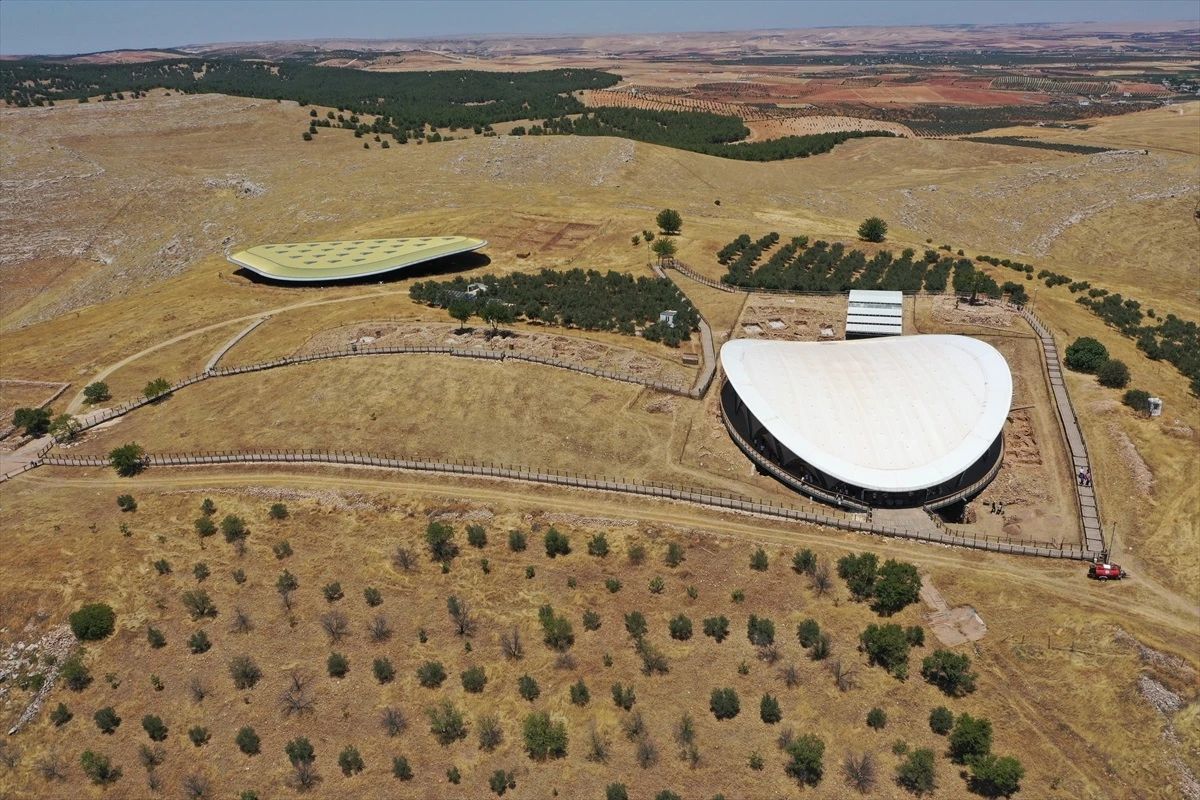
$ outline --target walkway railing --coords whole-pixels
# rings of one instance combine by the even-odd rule
[[[1091,555],[1076,548],[1055,547],[1043,543],[974,535],[970,536],[936,532],[912,531],[882,525],[831,510],[824,513],[816,513],[772,500],[757,500],[738,494],[716,490],[561,471],[539,471],[532,468],[473,461],[416,460],[348,451],[298,450],[255,450],[184,454],[149,454],[144,459],[145,465],[162,467],[237,464],[316,463],[439,473],[469,477],[505,479],[576,488],[615,492],[684,502],[722,510],[729,510],[859,532],[938,544],[1004,553],[1062,559],[1088,560]],[[109,461],[101,457],[55,455],[42,458],[40,464],[65,467],[105,467]]]

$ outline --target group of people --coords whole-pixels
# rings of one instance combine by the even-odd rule
[[[1092,486],[1092,475],[1090,469],[1080,469],[1077,474],[1078,482],[1080,486],[1088,487]]]
[[[990,513],[1003,515],[1004,511],[1004,504],[1003,499],[999,501],[991,501],[990,506]]]

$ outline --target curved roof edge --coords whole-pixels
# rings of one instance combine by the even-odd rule
[[[778,442],[815,469],[850,485],[876,491],[894,492],[917,491],[935,486],[962,473],[983,456],[1002,430],[1012,402],[1012,376],[1004,357],[989,344],[966,336],[933,334],[924,335],[827,342],[787,342],[753,339],[738,339],[727,342],[721,348],[720,361],[728,379],[754,417],[771,432]],[[964,350],[978,362],[985,377],[985,396],[982,401],[982,417],[968,436],[946,454],[926,464],[905,469],[881,469],[848,461],[814,443],[782,420],[772,404],[758,388],[742,362],[743,355],[749,350],[763,346],[790,349],[796,347],[850,350],[854,348],[886,348],[903,350],[917,340],[931,340]]]
[[[464,237],[453,237],[453,243],[421,249],[414,252],[364,265],[361,271],[348,271],[352,268],[325,265],[308,268],[299,268],[280,263],[266,254],[266,248],[280,245],[261,245],[228,255],[227,261],[268,279],[294,283],[351,280],[374,276],[411,267],[440,258],[456,255],[480,249],[488,244],[487,240]],[[337,244],[341,242],[313,242],[308,245]],[[414,239],[398,239],[393,241],[402,242],[417,241]]]

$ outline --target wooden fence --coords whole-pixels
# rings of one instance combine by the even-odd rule
[[[347,451],[303,450],[256,450],[181,454],[150,454],[145,457],[145,465],[158,467],[234,464],[286,464],[309,463],[356,466],[447,474],[468,477],[505,479],[576,488],[623,493],[690,503],[703,506],[831,527],[836,529],[995,552],[1063,559],[1090,560],[1091,555],[1083,550],[1034,542],[964,533],[912,531],[882,525],[831,510],[817,513],[780,502],[759,500],[717,490],[575,473],[567,471],[540,471],[526,467],[470,461],[417,460]],[[103,467],[109,465],[106,458],[82,456],[45,456],[37,463],[68,467]]]

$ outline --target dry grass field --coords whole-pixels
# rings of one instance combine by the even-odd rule
[[[121,515],[111,499],[130,485],[102,474],[47,471],[20,478],[6,489],[6,510],[19,544],[1,566],[7,591],[0,624],[29,636],[86,600],[104,597],[119,612],[116,636],[86,649],[93,682],[84,692],[55,691],[75,717],[61,729],[40,718],[18,740],[23,760],[0,776],[0,789],[21,796],[56,792],[99,797],[72,765],[67,782],[47,785],[34,771],[39,758],[93,747],[110,755],[125,774],[103,797],[146,797],[146,772],[138,765],[142,715],[157,713],[170,728],[159,776],[165,796],[174,796],[186,775],[203,775],[218,797],[252,788],[267,796],[293,796],[283,746],[292,736],[308,736],[317,750],[318,796],[486,796],[485,781],[495,768],[514,771],[520,796],[598,797],[609,781],[623,780],[638,797],[669,788],[687,797],[793,796],[775,740],[785,727],[825,739],[827,772],[814,797],[851,797],[838,771],[848,750],[873,752],[879,763],[882,795],[893,796],[894,741],[938,752],[936,797],[962,797],[964,784],[926,720],[937,704],[993,720],[997,752],[1018,754],[1027,767],[1024,795],[1051,797],[1172,797],[1169,758],[1148,731],[1160,724],[1132,687],[1139,672],[1179,688],[1178,670],[1143,660],[1118,630],[1135,627],[1146,643],[1172,652],[1187,647],[1178,614],[1137,581],[1078,597],[1076,566],[1026,569],[1023,562],[902,545],[672,507],[546,491],[535,501],[516,498],[502,486],[462,482],[444,486],[357,470],[315,475],[159,473],[136,482],[138,511]],[[915,561],[952,604],[970,603],[983,615],[990,632],[970,653],[980,675],[978,691],[963,699],[948,699],[916,676],[903,683],[868,665],[854,645],[858,631],[878,618],[863,605],[849,601],[842,581],[823,599],[789,568],[791,555],[802,545],[829,559],[866,549]],[[522,754],[519,723],[533,709],[566,722],[569,740],[566,760],[537,764]],[[641,769],[608,690],[615,681],[631,685],[659,761]],[[825,663],[811,661],[795,641],[795,625],[811,616],[832,638],[831,658],[853,668],[855,687],[839,693]],[[202,541],[190,529],[204,497],[215,500],[217,517],[237,513],[251,528],[246,553],[240,557],[218,536]],[[573,665],[564,669],[541,640],[536,611],[548,602],[574,625]],[[650,641],[668,657],[667,675],[644,676],[621,618],[636,609],[647,615]],[[430,734],[423,710],[447,697],[467,713],[466,739],[441,748]],[[429,561],[420,537],[431,518],[453,525],[461,552],[447,575]],[[749,613],[774,619],[782,659],[773,666],[762,661],[744,634]],[[313,712],[285,717],[277,703],[295,669],[309,678]],[[694,769],[678,757],[671,730],[684,712],[694,716],[700,761]],[[456,636],[444,604],[451,593],[473,606],[479,624],[469,643]],[[735,687],[743,708],[733,721],[717,722],[706,708],[710,688]],[[263,672],[260,684],[245,692],[233,688],[225,665],[238,655],[249,655]],[[212,620],[190,621],[180,602],[182,591],[206,589],[219,612]],[[505,740],[493,753],[478,748],[479,717],[498,713]],[[439,690],[418,687],[414,670],[425,660],[441,660],[450,676]],[[550,560],[540,541],[550,524],[570,537],[572,554]],[[341,611],[351,624],[348,637],[333,644],[317,623],[329,611]],[[286,612],[273,584],[284,568],[300,578],[292,612]],[[759,722],[757,701],[765,691],[780,698],[784,720],[776,726]],[[262,736],[262,754],[246,757],[235,748],[233,734],[246,724]],[[89,717],[109,704],[124,721],[114,737],[101,736]],[[728,616],[731,638],[719,645],[699,631],[703,617]],[[519,663],[504,659],[498,637],[516,625],[526,650]],[[345,778],[335,756],[345,745],[358,747],[367,769]],[[462,691],[458,672],[478,664],[489,679],[478,697]],[[683,643],[667,637],[666,622],[681,612],[694,620],[695,635]],[[409,726],[390,739],[377,721],[384,706],[401,709]],[[607,764],[587,761],[592,724],[612,743]],[[351,668],[343,680],[327,676],[324,661],[333,650],[347,656]],[[391,757],[406,755],[417,777],[408,785],[390,777]],[[541,696],[531,704],[517,697],[516,678],[527,673],[540,684]],[[373,644],[364,626],[379,613],[388,618],[393,636]],[[382,685],[371,675],[371,661],[382,656],[393,662],[396,680]],[[463,527],[472,521],[485,527],[489,543],[480,550],[466,544]],[[586,540],[604,529],[611,551],[603,560],[586,554]],[[419,553],[416,569],[407,573],[391,563],[398,545]],[[765,543],[771,567],[760,574],[748,566],[756,540]],[[582,678],[592,694],[587,706],[571,706],[567,688]],[[876,733],[865,725],[865,712],[876,705],[888,712],[887,728]],[[668,541],[685,545],[686,559],[675,569],[662,563]],[[209,634],[212,650],[192,656],[186,639],[200,629]],[[510,529],[527,533],[529,550],[513,554],[505,544]],[[206,726],[212,739],[198,751],[185,737],[191,726]],[[165,633],[167,646],[155,651],[145,642],[148,625]],[[599,631],[584,631],[580,619],[587,609],[601,614]],[[200,703],[191,698],[188,684],[197,677],[211,691]],[[327,603],[320,587],[338,581],[345,599]],[[362,600],[367,586],[381,590],[383,604],[372,610]],[[801,683],[789,690],[778,673],[794,663]],[[921,607],[910,607],[893,621],[921,625]],[[626,553],[633,543],[647,548],[645,563],[632,565]],[[239,609],[251,617],[248,633],[230,628]],[[267,519],[273,501],[288,505],[287,520]],[[295,554],[277,560],[270,547],[286,539]],[[202,561],[212,574],[198,585],[191,568]],[[172,573],[161,577],[150,564],[161,558],[171,563]],[[463,775],[457,788],[443,778],[452,765]],[[761,773],[746,766],[755,751],[766,761]],[[602,584],[615,576],[624,586],[613,595]],[[655,576],[666,583],[661,595],[647,588]],[[1048,611],[1030,618],[1031,604]],[[152,691],[151,674],[165,687]]]
[[[295,734],[312,738],[323,783],[311,796],[485,797],[492,770],[514,770],[518,797],[601,796],[606,782],[624,779],[636,798],[669,788],[688,798],[797,796],[770,727],[757,719],[763,691],[780,696],[786,725],[825,737],[827,773],[813,797],[850,798],[838,765],[848,749],[870,749],[880,760],[879,796],[903,796],[893,782],[895,740],[938,750],[939,798],[963,797],[965,785],[925,722],[934,704],[986,715],[996,724],[996,750],[1026,764],[1023,798],[1184,798],[1178,763],[1200,774],[1197,606],[1200,591],[1200,404],[1171,364],[1149,361],[1066,290],[1034,282],[1036,309],[1063,348],[1079,335],[1095,336],[1131,367],[1132,384],[1166,400],[1162,418],[1140,419],[1090,376],[1066,376],[1092,456],[1101,514],[1132,581],[1087,585],[1081,565],[1013,559],[876,539],[644,500],[526,486],[346,469],[157,470],[123,481],[107,470],[42,468],[0,485],[0,647],[35,639],[85,601],[105,600],[118,611],[118,635],[86,653],[95,681],[81,694],[55,688],[47,708],[66,701],[76,718],[58,730],[42,714],[14,741],[24,755],[12,770],[0,766],[0,796],[147,797],[140,718],[157,712],[170,727],[161,796],[178,796],[186,774],[203,773],[218,796],[292,797],[282,745]],[[409,301],[410,275],[347,286],[289,289],[233,275],[223,253],[262,242],[452,233],[489,239],[484,259],[445,265],[472,274],[576,267],[650,275],[645,247],[630,243],[667,206],[683,214],[680,259],[715,280],[723,273],[714,253],[743,232],[852,242],[863,217],[884,216],[893,250],[942,245],[1035,263],[1189,319],[1200,319],[1198,104],[1105,120],[1085,132],[1030,129],[1027,135],[1150,150],[1149,155],[1089,156],[958,141],[857,139],[819,157],[767,164],[734,162],[615,139],[513,136],[366,150],[347,132],[322,130],[312,143],[300,141],[309,115],[294,104],[156,92],[142,100],[0,112],[5,202],[0,208],[0,379],[72,382],[67,398],[102,374],[119,401],[153,378],[193,375],[226,340],[261,315],[274,315],[226,356],[237,365],[295,352],[315,338],[381,321],[447,324],[445,314]],[[778,500],[795,497],[751,470],[722,429],[714,400],[691,401],[547,367],[435,357],[384,357],[323,362],[204,382],[88,435],[68,452],[97,454],[132,440],[153,451],[273,447],[356,449],[502,462],[700,485]],[[981,678],[975,695],[947,702],[916,673],[901,683],[866,665],[855,638],[875,617],[837,582],[833,597],[818,599],[787,563],[801,545],[829,558],[867,549],[918,563],[952,604],[976,607],[990,631],[969,653]],[[1017,465],[988,491],[1044,505],[1045,516],[1021,522],[1021,536],[1061,537],[1072,497],[1035,349],[1006,330],[962,328],[990,338],[1014,364],[1021,415],[1009,435],[1037,439],[1043,463]],[[568,722],[568,757],[539,766],[521,753],[516,677],[527,670],[543,687],[534,706]],[[396,571],[389,559],[439,515],[455,526],[462,553],[445,576],[423,557],[416,573]],[[834,657],[856,666],[859,687],[843,694],[795,642],[795,623],[811,614],[833,635]],[[319,588],[333,579],[343,583],[350,675],[339,682],[324,674],[330,647],[316,620],[329,610]],[[633,682],[660,762],[640,769],[608,692],[614,681]],[[203,625],[215,644],[205,655],[188,655],[185,640],[194,630],[178,599],[202,560],[219,616]],[[786,662],[796,661],[803,682],[789,690],[749,646],[743,630],[750,612],[774,618]],[[200,543],[190,528],[204,496],[250,523],[248,552],[239,559],[219,536]],[[738,336],[746,297],[679,280],[721,341]],[[537,633],[537,606],[548,602],[575,624],[574,669],[558,669]],[[642,609],[672,671],[649,678],[640,673],[620,615]],[[444,749],[429,735],[422,709],[444,694],[468,711],[469,737]],[[314,715],[283,719],[275,703],[293,666],[313,674]],[[126,776],[106,792],[84,784],[77,756],[87,746],[110,752]],[[1172,745],[1138,684],[1149,676],[1180,695]],[[451,630],[444,606],[450,593],[469,599],[481,617],[470,653]],[[386,646],[369,643],[364,587],[378,586],[396,633]],[[679,759],[670,731],[683,710],[696,717],[701,762],[695,770]],[[568,331],[563,333],[676,363],[680,352],[635,338]],[[265,673],[257,689],[234,691],[225,664],[239,654],[252,654]],[[708,691],[728,684],[741,693],[741,716],[718,724],[707,710]],[[506,740],[493,754],[477,748],[477,715],[499,712]],[[415,686],[414,669],[424,658],[442,659],[450,676],[441,692]],[[54,747],[72,764],[68,783],[46,785],[35,766]],[[292,628],[272,585],[285,567],[301,581]],[[526,659],[506,664],[496,638],[515,622],[524,631]],[[539,538],[550,523],[570,536],[573,553],[550,561]],[[607,765],[585,760],[591,720],[613,740]],[[409,730],[389,740],[376,721],[383,705],[403,708]],[[246,723],[263,735],[262,755],[242,757],[231,738]],[[479,698],[461,692],[458,672],[483,664],[490,682]],[[701,618],[727,614],[733,635],[719,646],[699,632]],[[90,715],[110,703],[125,720],[115,736],[101,736]],[[348,743],[360,748],[367,770],[343,778],[335,756]],[[682,611],[698,628],[688,643],[669,640],[665,621]],[[964,324],[922,305],[914,320],[922,331]],[[484,523],[491,541],[481,554],[464,543],[467,520]],[[604,528],[614,551],[604,561],[586,555],[585,540]],[[386,653],[398,670],[393,684],[377,685],[369,662]],[[766,543],[773,563],[765,575],[747,568],[754,541]],[[390,777],[391,757],[405,754],[418,777],[405,785]],[[687,544],[687,561],[672,570],[661,563],[667,540]],[[16,718],[29,694],[14,689],[0,707],[0,723]],[[566,689],[582,676],[592,692],[588,707],[571,707]],[[194,675],[211,682],[213,695],[195,705],[186,690]],[[504,542],[511,528],[530,534],[530,550],[511,555]],[[874,704],[889,712],[888,728],[873,733],[863,720]],[[645,565],[628,565],[624,546],[637,539],[650,549]],[[185,737],[189,726],[207,725],[213,740],[198,751]],[[254,618],[251,633],[229,632],[238,605]],[[602,629],[585,633],[579,620],[588,608],[601,613]],[[265,510],[276,500],[289,504],[289,520],[268,521]],[[147,647],[147,623],[167,634],[165,650]],[[1139,652],[1118,629],[1181,663]],[[139,510],[121,515],[114,498],[134,493]],[[296,554],[277,561],[269,546],[285,538]],[[766,759],[762,773],[747,766],[752,751]],[[172,575],[155,575],[157,558],[172,562]],[[464,776],[457,788],[444,777],[453,764]],[[626,585],[613,595],[602,584],[612,575]],[[646,588],[660,574],[667,584],[661,596]],[[921,622],[916,606],[897,619]]]

